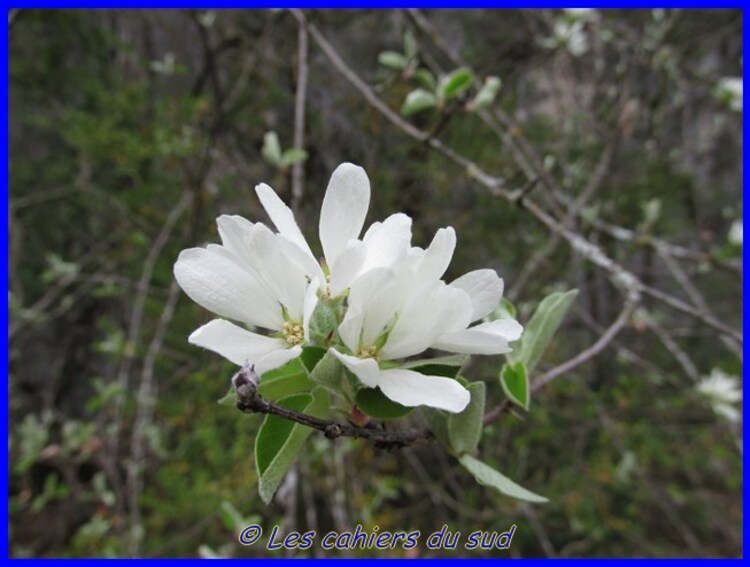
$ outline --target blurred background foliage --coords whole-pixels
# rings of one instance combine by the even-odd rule
[[[425,246],[437,228],[451,224],[460,238],[448,279],[478,267],[497,268],[523,323],[547,292],[575,287],[582,291],[538,371],[550,369],[592,345],[621,310],[621,293],[595,268],[517,204],[494,196],[438,152],[402,133],[356,91],[310,38],[303,151],[281,156],[263,149],[273,131],[281,150],[293,149],[299,69],[298,22],[288,11],[10,11],[10,416],[11,420],[10,539],[12,556],[199,556],[254,557],[284,554],[236,544],[236,532],[249,523],[320,533],[364,527],[430,533],[445,524],[460,531],[517,529],[509,551],[472,551],[461,556],[738,556],[741,552],[741,425],[714,412],[694,384],[715,369],[740,376],[740,352],[714,328],[649,296],[607,350],[535,394],[528,414],[507,413],[490,425],[479,449],[483,459],[551,501],[543,506],[524,505],[479,486],[436,444],[383,453],[364,442],[314,436],[269,508],[258,499],[252,447],[261,420],[215,403],[226,393],[233,366],[188,344],[185,337],[211,315],[187,299],[173,283],[172,266],[180,250],[218,240],[213,218],[225,212],[265,221],[252,187],[265,180],[292,203],[311,243],[328,176],[342,160],[361,164],[371,177],[373,194],[368,223],[400,210],[414,217],[415,244]],[[469,65],[477,82],[446,101],[406,112],[408,121],[565,217],[549,193],[575,198],[592,186],[571,227],[647,283],[741,329],[741,30],[740,11],[563,11],[557,10],[435,11],[313,11],[306,14],[354,72],[397,114],[416,87],[415,69],[428,69],[435,77]],[[465,375],[487,381],[488,409],[502,402],[498,359],[473,360]],[[352,551],[351,556],[456,556],[420,546],[412,551]],[[547,181],[530,180],[512,144],[540,157],[531,168]],[[484,80],[501,80],[482,109],[470,105]],[[292,163],[301,163],[305,192],[292,196]],[[499,130],[489,127],[483,112],[511,117]],[[678,245],[683,254],[662,256],[653,240]],[[317,547],[288,555],[324,555]]]

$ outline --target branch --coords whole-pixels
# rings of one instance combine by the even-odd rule
[[[637,299],[631,298],[626,303],[619,315],[616,319],[597,341],[588,348],[564,363],[552,369],[535,380],[531,386],[531,391],[535,392],[550,382],[593,358],[606,348],[622,330],[630,319],[638,304]]]
[[[391,432],[373,427],[359,427],[349,424],[344,424],[329,420],[323,419],[287,408],[264,399],[259,395],[257,389],[259,378],[252,365],[244,367],[231,378],[235,391],[237,409],[246,413],[259,413],[272,415],[301,424],[324,433],[327,438],[334,439],[341,437],[349,437],[365,439],[375,442],[378,448],[390,449],[399,448],[432,439],[432,432],[409,429]]]
[[[298,16],[299,25],[298,34],[298,62],[297,84],[295,98],[294,129],[294,147],[299,150],[304,150],[305,111],[308,76],[308,35],[304,15],[301,15],[301,20]],[[303,161],[298,161],[292,167],[292,210],[297,212],[301,204],[304,190]]]

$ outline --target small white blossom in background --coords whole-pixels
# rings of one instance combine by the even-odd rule
[[[370,226],[360,238],[370,201],[370,181],[362,168],[345,162],[333,172],[321,208],[319,236],[325,258],[319,263],[296,222],[293,213],[267,184],[256,186],[257,195],[278,232],[238,216],[222,215],[217,221],[222,244],[182,251],[173,269],[179,285],[197,303],[220,316],[189,335],[190,342],[220,354],[237,365],[253,364],[259,376],[299,356],[306,345],[326,346],[366,387],[377,387],[393,401],[409,407],[424,405],[454,412],[463,411],[471,399],[468,391],[457,379],[426,375],[401,367],[401,362],[430,348],[468,354],[501,354],[511,352],[509,343],[519,339],[524,329],[510,317],[484,322],[480,321],[497,309],[502,298],[503,282],[493,270],[485,269],[467,273],[449,284],[442,280],[456,246],[455,230],[450,227],[439,229],[427,250],[411,246],[411,218],[400,212]],[[311,323],[321,302],[344,307],[339,325],[326,333],[332,342],[322,344],[311,336]],[[267,330],[266,334],[256,332],[256,327]],[[225,319],[252,327],[247,329]]]
[[[587,52],[589,48],[589,44],[584,27],[586,22],[580,19],[564,18],[560,18],[554,23],[552,36],[540,39],[539,42],[541,46],[550,49],[565,48],[575,57],[581,56]]]
[[[743,246],[743,223],[742,219],[738,219],[733,222],[731,226],[727,237],[729,242],[734,245],[741,247]]]
[[[720,100],[726,103],[732,111],[738,112],[742,112],[743,108],[743,81],[742,77],[724,77],[719,80],[714,91],[714,95]]]
[[[720,369],[714,368],[709,376],[703,378],[696,387],[697,391],[709,401],[714,411],[721,416],[733,423],[738,423],[741,419],[741,409],[736,406],[742,402],[742,391],[740,382],[738,377],[729,375]]]

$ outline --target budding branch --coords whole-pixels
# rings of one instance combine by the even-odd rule
[[[320,431],[329,439],[335,439],[341,437],[349,437],[365,439],[375,442],[376,447],[386,449],[394,449],[433,439],[431,431],[410,429],[395,431],[389,431],[373,426],[360,427],[347,423],[340,423],[330,420],[323,419],[287,408],[264,399],[260,396],[257,389],[258,377],[252,366],[244,366],[232,379],[235,391],[236,406],[241,411],[248,413],[257,413],[274,415]]]

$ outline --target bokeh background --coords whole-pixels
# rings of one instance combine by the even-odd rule
[[[446,523],[451,529],[500,531],[519,526],[508,551],[353,551],[352,556],[651,557],[737,557],[741,552],[741,420],[719,392],[707,396],[696,387],[712,372],[741,376],[741,272],[742,19],[740,11],[647,10],[291,11],[10,11],[10,64],[10,542],[12,556],[212,557],[321,556],[323,550],[273,552],[237,545],[236,531],[249,522],[284,531],[370,529],[433,532]],[[542,210],[637,276],[650,289],[625,327],[601,353],[536,392],[529,412],[505,412],[485,432],[479,455],[514,479],[551,499],[545,506],[527,506],[479,486],[435,443],[386,453],[365,442],[313,436],[270,507],[259,501],[252,453],[260,418],[218,404],[235,369],[219,357],[187,344],[186,335],[211,317],[176,288],[171,269],[180,249],[219,241],[213,219],[224,212],[266,221],[252,188],[267,181],[293,206],[310,242],[316,242],[317,216],[329,175],[344,160],[365,166],[374,188],[368,224],[400,210],[414,217],[414,242],[424,247],[439,226],[454,225],[459,243],[447,278],[488,266],[500,272],[522,323],[550,291],[579,288],[580,294],[537,372],[544,373],[593,345],[622,310],[623,294],[609,272],[590,262],[516,200],[477,181],[476,172],[408,133],[403,124],[418,128],[499,180],[502,190],[521,191]],[[476,83],[443,106],[404,117],[400,107],[418,85],[418,69],[444,74],[469,67]],[[498,358],[472,362],[465,374],[488,383],[488,410],[502,402]],[[292,167],[261,151],[271,131],[284,149],[305,149],[308,157]],[[469,104],[488,76],[503,81],[492,103],[480,110]]]

